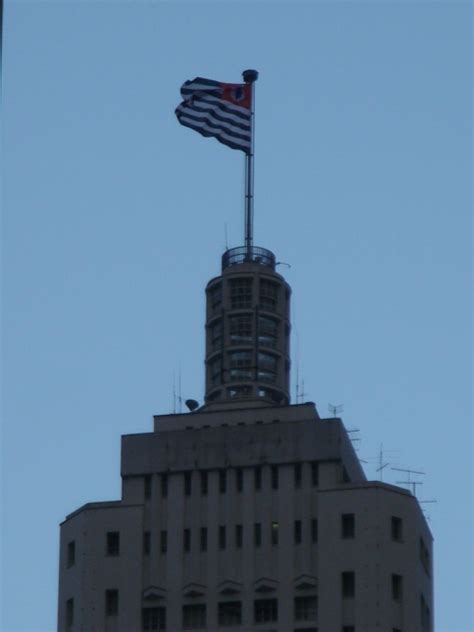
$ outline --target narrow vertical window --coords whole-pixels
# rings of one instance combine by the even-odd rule
[[[221,550],[226,548],[226,527],[222,525],[220,526],[219,527],[219,547]]]
[[[295,520],[294,523],[294,543],[296,544],[300,544],[302,540],[302,524],[301,520]]]
[[[277,522],[272,522],[271,525],[271,542],[272,546],[277,546],[279,541],[279,523]]]
[[[107,532],[106,537],[106,552],[107,556],[118,556],[120,553],[120,534],[117,530],[112,532]]]
[[[107,589],[105,592],[105,612],[106,616],[114,616],[118,615],[119,607],[119,594],[117,589]]]
[[[200,477],[201,495],[206,496],[208,493],[208,472],[206,471],[201,471],[200,473]]]
[[[260,466],[256,466],[254,470],[254,486],[256,491],[260,491],[262,486],[262,470]]]
[[[353,539],[355,536],[355,517],[353,513],[349,514],[341,514],[341,537],[344,539]]]
[[[151,543],[151,536],[150,531],[145,531],[143,534],[143,554],[146,556],[150,555]]]
[[[402,601],[403,593],[403,576],[396,574],[392,574],[392,596],[393,600],[398,601]]]
[[[66,601],[66,625],[69,629],[74,623],[74,600],[75,599],[71,598]]]
[[[189,552],[191,548],[191,531],[189,528],[185,528],[183,532],[183,547],[185,552]]]
[[[392,541],[399,542],[403,542],[403,523],[401,518],[392,515],[391,520],[391,535]]]
[[[355,594],[355,575],[353,571],[346,571],[341,574],[342,594],[342,598],[354,598]]]
[[[313,462],[311,465],[311,474],[312,486],[314,487],[319,485],[319,466],[318,462]]]
[[[75,563],[75,541],[74,540],[70,542],[69,541],[67,548],[67,566],[68,568],[72,567]]]
[[[302,465],[303,464],[299,463],[294,465],[294,485],[296,489],[301,488],[302,484]]]
[[[236,548],[241,548],[243,544],[243,524],[239,524],[235,526],[235,544]]]
[[[279,485],[279,475],[278,466],[272,466],[271,469],[271,486],[273,490],[277,490]]]
[[[260,547],[261,545],[261,523],[255,523],[254,526],[254,543],[255,547]]]
[[[201,527],[200,532],[200,550],[203,552],[207,551],[208,534],[207,529],[206,527]]]
[[[192,491],[192,472],[185,472],[184,477],[184,490],[185,496],[190,496]]]
[[[161,494],[162,498],[167,498],[168,494],[168,478],[167,474],[162,474],[161,477]]]
[[[226,491],[227,486],[226,481],[226,471],[224,470],[220,470],[219,473],[219,489],[220,493],[225,493]]]
[[[167,552],[167,531],[163,529],[160,533],[160,552],[163,554]]]
[[[236,470],[236,486],[237,492],[242,492],[243,490],[243,470],[240,468]]]
[[[311,539],[314,544],[318,541],[318,520],[316,519],[312,519],[311,522]]]
[[[146,475],[144,478],[144,497],[147,501],[151,498],[152,492],[152,479],[151,475]]]

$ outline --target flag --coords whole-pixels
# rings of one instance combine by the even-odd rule
[[[246,153],[250,153],[251,147],[251,84],[230,84],[197,77],[193,80],[185,82],[181,88],[182,103],[176,108],[175,112],[179,122],[207,137],[214,137],[220,142],[234,149],[242,150]]]

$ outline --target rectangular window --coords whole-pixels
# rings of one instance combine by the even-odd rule
[[[162,474],[161,477],[161,494],[162,498],[167,498],[168,492],[168,478],[167,474]]]
[[[272,522],[271,525],[271,542],[272,546],[277,546],[279,541],[279,523],[277,522]]]
[[[277,490],[279,485],[279,475],[278,466],[271,466],[271,486],[273,490]]]
[[[391,519],[391,535],[392,541],[398,542],[402,542],[403,538],[403,524],[402,519],[398,517],[392,516]]]
[[[192,491],[192,472],[185,472],[184,477],[184,492],[185,496],[190,496]]]
[[[243,524],[239,524],[235,526],[235,544],[236,548],[241,548],[243,544]]]
[[[200,629],[206,627],[206,604],[193,604],[191,605],[184,605],[182,608],[182,613],[183,629]]]
[[[219,547],[221,550],[226,548],[226,527],[222,525],[220,526],[219,527]]]
[[[260,306],[263,310],[272,311],[276,311],[278,302],[278,292],[279,288],[278,284],[272,281],[261,279],[260,282]]]
[[[428,576],[430,576],[431,566],[430,553],[422,537],[419,537],[419,550],[420,560],[425,571]]]
[[[236,470],[236,486],[237,492],[242,492],[243,490],[243,470],[239,468],[239,469]]]
[[[160,533],[160,552],[163,554],[167,552],[167,531],[163,529]]]
[[[392,599],[399,602],[402,601],[403,593],[403,576],[396,574],[392,574]]]
[[[240,314],[242,315],[230,316],[229,320],[230,326],[230,338],[231,344],[241,345],[244,344],[252,344],[252,314]]]
[[[259,346],[274,348],[277,346],[278,334],[278,321],[268,317],[264,316],[258,316],[258,342]]]
[[[191,548],[191,531],[189,528],[185,528],[183,532],[183,548],[185,552],[189,552]]]
[[[261,623],[278,622],[278,603],[277,599],[259,599],[254,601],[254,623]]]
[[[166,607],[146,607],[142,609],[142,632],[162,631],[166,630]]]
[[[254,543],[255,547],[260,547],[261,545],[261,523],[255,523],[254,526]]]
[[[222,303],[222,286],[219,282],[219,284],[215,285],[209,289],[209,299],[211,310],[215,313],[220,307]]]
[[[355,515],[351,513],[352,514],[341,514],[341,537],[344,539],[353,539],[355,536]]]
[[[319,485],[319,463],[314,461],[311,465],[311,472],[312,486],[314,487]]]
[[[226,471],[224,470],[220,470],[219,473],[219,492],[221,493],[225,493],[227,488],[226,475]]]
[[[118,615],[119,607],[119,594],[117,589],[107,589],[105,592],[105,612],[106,616],[114,616]]]
[[[254,486],[256,491],[260,491],[262,486],[262,470],[260,466],[256,466],[254,470]]]
[[[242,603],[237,601],[233,602],[218,602],[218,622],[219,626],[237,626],[241,625],[242,621]]]
[[[222,346],[222,334],[223,330],[222,325],[222,320],[220,319],[215,322],[209,327],[211,346],[212,350],[219,350]]]
[[[294,543],[299,545],[302,541],[302,524],[301,520],[295,520],[294,523]]]
[[[106,556],[119,556],[120,552],[120,534],[117,530],[112,532],[107,532],[106,537]]]
[[[294,465],[294,484],[295,488],[301,488],[302,484],[302,465],[299,463]]]
[[[150,555],[151,545],[151,536],[150,531],[145,531],[143,534],[143,554],[146,556]]]
[[[222,357],[218,356],[209,362],[209,369],[211,381],[211,385],[217,385],[222,383],[223,372]]]
[[[237,309],[252,308],[252,278],[237,278],[230,280],[230,297],[231,309]]]
[[[201,527],[200,532],[200,550],[204,552],[205,551],[207,551],[208,533],[207,528],[205,527]]]
[[[152,490],[152,479],[151,475],[146,475],[144,478],[144,498],[147,500],[151,498]]]
[[[68,543],[67,548],[67,566],[68,568],[72,567],[75,563],[75,541],[73,540]]]
[[[208,472],[206,471],[201,471],[200,474],[200,478],[201,496],[202,494],[204,496],[208,494]]]
[[[318,520],[316,519],[312,519],[311,522],[311,539],[314,544],[318,541]]]
[[[295,620],[300,621],[314,621],[317,619],[318,609],[318,597],[314,595],[315,596],[303,596],[294,598],[294,616]]]
[[[346,571],[341,574],[342,594],[342,598],[355,598],[355,573],[351,571]]]
[[[342,632],[355,632],[355,626],[350,625],[348,626],[343,626],[342,628]]]
[[[66,601],[66,625],[67,627],[71,627],[74,623],[74,600],[75,599],[71,598]]]

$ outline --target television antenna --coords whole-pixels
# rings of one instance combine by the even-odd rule
[[[339,415],[339,413],[342,413],[344,409],[344,405],[343,404],[333,405],[329,403],[328,406],[328,411],[332,413],[333,417],[333,418],[337,418]]]
[[[392,467],[391,470],[403,472],[407,474],[407,479],[409,480],[403,481],[396,481],[397,484],[409,485],[413,486],[413,496],[417,497],[416,496],[416,486],[424,484],[422,481],[412,480],[411,476],[412,474],[419,475],[425,475],[425,472],[408,469],[402,468],[396,468]]]
[[[393,463],[384,460],[384,456],[387,455],[387,451],[384,451],[383,444],[381,444],[378,459],[378,467],[376,468],[376,472],[381,474],[380,475],[380,479],[383,483],[383,473],[385,468],[391,465],[393,465]],[[394,450],[388,452],[392,454],[399,452]]]

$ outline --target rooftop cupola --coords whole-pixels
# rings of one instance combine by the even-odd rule
[[[263,405],[288,405],[290,397],[289,374],[290,370],[289,347],[290,322],[289,315],[291,289],[282,276],[275,271],[275,256],[270,250],[253,246],[246,246],[227,250],[222,257],[222,274],[209,282],[206,289],[207,308],[206,313],[206,404],[220,404],[248,400],[259,401]]]

